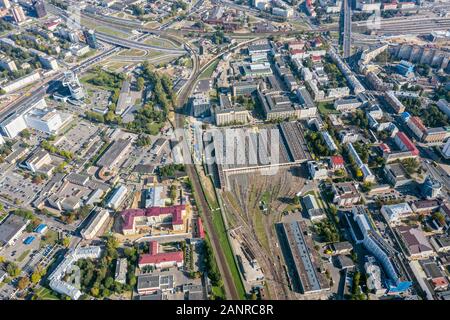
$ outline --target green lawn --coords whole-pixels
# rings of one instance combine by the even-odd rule
[[[170,41],[165,40],[158,38],[152,37],[147,39],[143,42],[146,44],[155,46],[159,47],[168,48],[176,48],[172,42]]]
[[[53,291],[44,287],[41,287],[35,291],[35,295],[36,294],[38,300],[59,300],[59,298],[55,295],[54,295]]]
[[[200,79],[206,79],[210,78],[217,67],[217,66],[219,63],[219,59],[217,59],[209,65],[209,67],[205,69],[203,73],[200,75]]]
[[[224,254],[231,272],[233,279],[235,285],[240,299],[245,299],[246,297],[245,289],[241,279],[237,263],[234,256],[230,243],[227,236],[227,233],[221,211],[220,209],[218,210],[211,210],[213,226],[214,230],[210,230],[209,232],[214,232],[218,236],[219,242]],[[194,190],[197,192],[202,192],[205,196],[209,206],[212,209],[218,209],[219,207],[216,194],[213,188],[214,195],[212,195],[204,189],[203,182],[202,184],[202,190]],[[198,171],[197,166],[196,169],[197,173],[202,181],[206,181],[202,178],[202,173]],[[206,178],[210,181],[209,182],[212,186],[212,182],[210,178]]]
[[[318,109],[320,113],[325,115],[328,114],[340,114],[338,113],[340,112],[335,109],[334,108],[333,103],[327,102],[321,102],[319,103],[318,104]]]
[[[27,250],[23,252],[17,259],[18,262],[22,262],[28,255],[30,252],[30,250]]]
[[[55,245],[58,240],[58,233],[55,231],[49,229],[42,238],[40,242],[40,248],[41,248],[47,245]]]

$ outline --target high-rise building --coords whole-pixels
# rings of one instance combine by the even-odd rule
[[[63,86],[68,87],[71,94],[71,97],[76,100],[81,100],[84,98],[85,94],[76,74],[75,75],[72,71],[68,71],[64,73]]]
[[[20,23],[26,20],[26,17],[22,8],[23,7],[18,6],[14,6],[12,9],[12,12],[14,20],[16,23]]]
[[[37,18],[42,18],[46,16],[47,14],[45,6],[44,1],[41,0],[37,0],[33,2],[33,5],[35,12]]]
[[[95,31],[91,29],[92,30],[84,30],[83,32],[85,39],[86,42],[89,46],[90,47],[94,49],[98,48],[98,43],[95,35]]]
[[[10,0],[0,0],[0,4],[3,8],[8,9],[12,6],[11,5],[9,1]]]

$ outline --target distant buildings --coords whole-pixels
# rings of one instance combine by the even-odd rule
[[[13,60],[7,56],[2,54],[1,56],[0,54],[0,67],[3,69],[13,72],[18,70],[14,60]]]
[[[195,117],[205,116],[210,110],[210,102],[209,97],[207,94],[203,93],[197,93],[193,95],[192,95],[190,99],[190,103],[193,115]]]
[[[362,103],[358,99],[354,97],[349,97],[351,98],[343,98],[337,99],[334,103],[334,108],[338,111],[342,112],[343,113],[347,113],[354,112],[357,108],[361,106]]]
[[[337,151],[338,149],[338,148],[335,142],[331,136],[327,131],[322,131],[320,132],[323,139],[328,150],[332,152],[332,153]]]
[[[48,108],[44,99],[42,99],[29,105],[25,105],[22,109],[6,117],[0,124],[0,129],[4,135],[10,138],[14,138],[24,130],[29,128],[49,134],[53,134],[58,133],[63,126],[72,116],[65,117],[63,120],[61,112]]]
[[[64,73],[64,78],[62,84],[69,89],[72,98],[76,100],[81,100],[84,98],[85,94],[76,74],[71,71],[68,71]]]
[[[156,186],[148,189],[145,193],[145,208],[158,207],[163,207],[165,203],[165,199],[162,195],[164,190],[163,186]]]
[[[349,154],[353,159],[358,167],[361,171],[363,176],[363,181],[371,183],[375,182],[375,177],[369,168],[367,164],[363,163],[358,154],[352,143],[348,143],[348,146]]]
[[[10,93],[16,91],[29,85],[33,83],[41,78],[41,74],[37,71],[35,71],[31,73],[13,81],[11,81],[5,84],[0,85],[0,88],[6,93]]]
[[[237,105],[232,103],[229,96],[222,93],[219,97],[219,104],[214,110],[214,114],[216,125],[220,126],[227,125],[240,124],[244,124],[248,122],[249,118],[249,112],[242,106]]]
[[[2,8],[8,9],[12,6],[11,5],[9,0],[0,0],[0,6],[1,4]]]
[[[132,146],[132,140],[128,139],[118,139],[112,143],[101,157],[97,162],[97,166],[104,168],[107,170],[111,170],[117,167],[129,152]]]
[[[386,101],[393,109],[397,114],[399,114],[405,111],[405,107],[399,100],[395,95],[393,91],[387,91],[384,96]]]
[[[114,276],[115,281],[119,283],[124,284],[126,283],[126,277],[128,264],[126,258],[121,258],[123,259],[117,259],[116,263],[115,274],[115,278]]]
[[[407,280],[399,261],[398,252],[383,240],[374,229],[372,223],[368,218],[366,210],[361,206],[352,207],[352,222],[347,218],[351,226],[351,232],[352,236],[357,243],[362,243],[366,249],[374,256],[381,265],[388,279],[387,284],[389,293],[398,293],[406,291],[413,284]]]
[[[324,210],[318,205],[317,200],[315,196],[311,194],[307,195],[302,198],[303,205],[307,214],[308,214],[309,219],[313,222],[315,222],[323,219],[326,218],[326,214]]]
[[[145,274],[139,276],[137,282],[137,290],[140,295],[145,295],[154,294],[160,292],[164,292],[173,290],[175,286],[175,280],[173,275],[163,275]]]
[[[129,80],[124,80],[122,84],[117,103],[117,106],[115,112],[116,115],[122,115],[128,108],[132,106],[132,97],[130,93],[131,84]]]
[[[394,163],[390,164],[387,164],[384,169],[385,174],[388,181],[394,188],[401,187],[406,185],[412,182],[412,179],[408,177],[408,175],[404,167],[401,163]]]
[[[364,265],[364,269],[366,273],[367,279],[366,283],[369,290],[373,292],[377,295],[383,295],[386,291],[387,289],[383,284],[381,276],[381,269],[378,265],[375,258],[371,256],[368,256],[367,260]]]

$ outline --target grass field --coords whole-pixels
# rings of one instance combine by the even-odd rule
[[[44,287],[41,287],[35,291],[35,293],[39,300],[58,300],[60,299],[56,296],[54,294],[51,290]]]
[[[169,41],[153,37],[150,37],[143,42],[146,44],[156,46],[164,48],[178,48],[170,41]]]
[[[41,248],[47,245],[55,245],[58,240],[58,235],[56,231],[51,230],[47,230],[44,237],[41,239],[40,244],[40,248]]]
[[[113,36],[122,38],[126,38],[130,36],[130,34],[113,29],[109,28],[105,26],[98,25],[90,21],[85,19],[81,19],[81,24],[91,29],[95,29],[96,31],[100,32]]]
[[[328,114],[339,114],[340,112],[335,109],[334,108],[332,103],[328,102],[322,102],[318,103],[318,109],[320,113],[325,115]]]
[[[129,50],[124,50],[119,53],[118,55],[121,56],[141,57],[144,57],[146,53],[145,52],[144,50],[134,49],[127,49]]]
[[[220,245],[223,251],[232,275],[238,294],[241,299],[245,299],[246,297],[245,290],[233,252],[227,236],[227,233],[221,211],[217,200],[217,196],[211,180],[204,176],[203,172],[200,171],[199,174],[202,181],[203,191],[206,197],[208,203],[211,209],[213,226],[214,226],[214,231],[217,235],[219,239]],[[213,191],[213,194],[210,192]]]
[[[211,77],[217,67],[217,66],[219,63],[219,58],[212,63],[210,65],[207,69],[205,69],[203,73],[200,75],[199,79],[207,79]]]
[[[17,259],[18,262],[21,262],[29,255],[30,251],[31,250],[27,250],[23,252]]]

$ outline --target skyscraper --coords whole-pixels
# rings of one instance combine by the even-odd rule
[[[12,6],[11,5],[9,1],[10,0],[0,0],[0,4],[3,8],[8,9]]]
[[[16,23],[20,23],[26,20],[26,18],[23,10],[22,7],[18,6],[14,6],[12,9],[12,12],[14,20]]]
[[[33,5],[37,18],[42,18],[46,16],[47,14],[44,2],[43,0],[37,0],[33,2]]]
[[[98,48],[98,42],[97,42],[94,30],[85,30],[83,31],[86,42],[90,47],[95,49]]]

